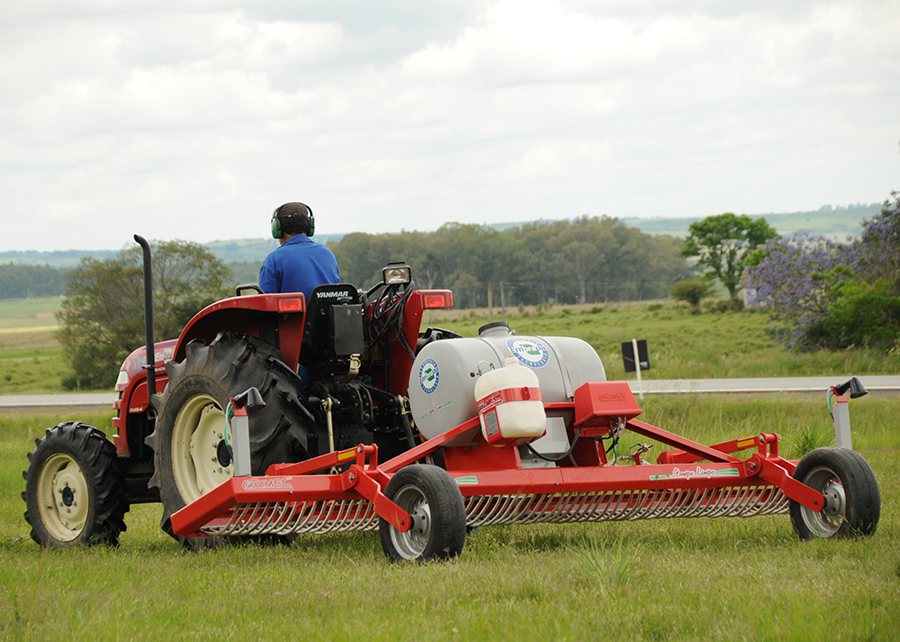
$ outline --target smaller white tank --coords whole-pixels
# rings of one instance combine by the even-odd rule
[[[526,443],[544,435],[546,431],[547,421],[537,375],[530,369],[522,365],[515,356],[510,355],[505,358],[504,367],[487,371],[477,379],[474,390],[483,436],[487,442],[501,447],[513,443]]]

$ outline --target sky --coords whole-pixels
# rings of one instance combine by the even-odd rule
[[[447,222],[484,224],[606,215],[616,217],[703,217],[726,212],[759,214],[884,201],[900,184],[900,4],[897,0],[316,0],[32,0],[0,4],[0,250],[119,249],[136,233],[152,239],[203,241],[267,237],[271,212],[281,203],[300,200],[313,207],[319,234],[436,229]]]

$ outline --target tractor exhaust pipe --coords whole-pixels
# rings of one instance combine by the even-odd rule
[[[148,399],[152,399],[156,394],[155,359],[155,349],[153,326],[153,302],[151,256],[151,250],[148,241],[140,235],[134,234],[134,240],[141,246],[143,253],[143,271],[144,293],[146,361],[144,366],[147,376]]]

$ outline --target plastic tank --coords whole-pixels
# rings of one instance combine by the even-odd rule
[[[422,348],[413,364],[408,390],[413,417],[419,430],[425,438],[430,439],[477,416],[475,386],[479,374],[503,367],[506,357],[512,355],[537,375],[544,403],[572,400],[575,389],[590,381],[606,381],[605,372],[600,358],[591,346],[583,340],[565,337],[515,336],[505,324],[491,324],[481,329],[479,338],[458,338],[433,341]],[[548,434],[532,444],[539,452],[564,452],[568,443],[563,422],[548,416]]]
[[[545,434],[547,427],[546,417],[540,392],[538,378],[531,369],[524,367],[516,357],[511,355],[506,357],[504,367],[484,373],[477,379],[474,391],[483,435],[486,441],[494,445],[503,446],[513,443],[525,443]]]

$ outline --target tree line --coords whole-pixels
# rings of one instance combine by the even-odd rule
[[[381,279],[381,270],[389,261],[406,261],[412,268],[417,287],[453,289],[457,308],[487,307],[490,294],[495,305],[533,305],[547,303],[586,303],[651,299],[667,296],[673,284],[690,276],[690,268],[679,254],[683,242],[675,237],[645,234],[615,218],[582,216],[573,220],[537,221],[500,231],[488,225],[449,223],[432,232],[409,232],[376,234],[352,233],[328,244],[338,260],[342,280],[365,288]],[[0,266],[0,298],[17,298],[64,295],[68,276],[73,270],[10,264]],[[256,283],[260,261],[243,261],[226,263],[226,283]]]
[[[411,266],[417,288],[446,288],[454,291],[456,308],[485,307],[491,294],[495,305],[530,305],[548,303],[584,303],[635,300],[666,297],[673,284],[691,275],[691,269],[681,255],[682,240],[669,236],[651,236],[626,225],[617,218],[583,216],[573,220],[538,221],[499,231],[487,225],[448,223],[433,232],[411,232],[378,234],[356,233],[346,235],[338,242],[329,244],[338,261],[342,280],[364,287],[379,280],[382,267],[392,260],[404,260]]]
[[[63,295],[70,270],[55,268],[49,265],[40,266],[11,263],[0,264],[0,299],[29,298]]]

